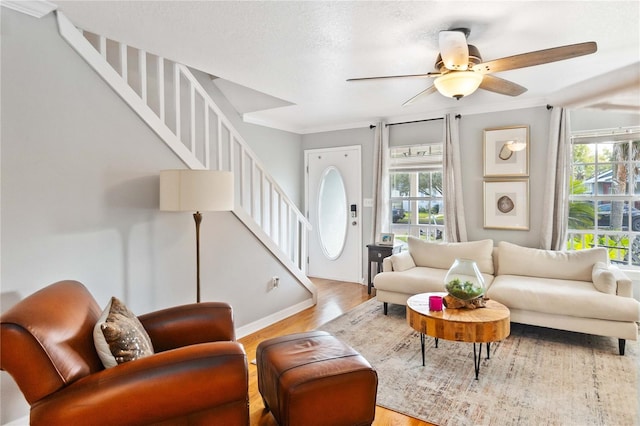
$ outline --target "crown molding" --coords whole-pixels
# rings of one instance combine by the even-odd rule
[[[626,66],[572,85],[560,90],[550,97],[550,104],[574,109],[581,108],[607,109],[630,112],[640,112],[640,62],[635,62]]]
[[[539,107],[545,106],[549,103],[548,99],[539,97],[530,99],[520,100],[512,100],[508,102],[498,102],[476,106],[463,107],[459,108],[443,108],[430,110],[412,114],[373,118],[369,121],[362,121],[346,123],[327,124],[326,126],[322,126],[305,128],[296,128],[283,126],[279,123],[266,120],[257,119],[249,114],[243,114],[243,121],[249,123],[285,131],[302,135],[368,127],[380,121],[391,123],[413,121],[428,119],[435,117],[442,117],[447,114],[473,115]]]
[[[302,134],[302,130],[297,127],[292,127],[284,125],[281,123],[270,120],[266,120],[257,118],[250,113],[245,113],[241,115],[243,122],[256,125],[270,128],[296,134]]]
[[[37,18],[41,18],[52,12],[58,8],[58,6],[47,1],[41,0],[0,0],[0,5],[5,7]]]

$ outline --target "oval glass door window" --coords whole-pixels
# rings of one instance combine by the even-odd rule
[[[335,167],[330,166],[323,172],[319,188],[318,201],[318,228],[320,244],[324,253],[328,259],[333,260],[337,259],[343,251],[346,241],[348,220],[346,191],[343,179],[339,171]]]

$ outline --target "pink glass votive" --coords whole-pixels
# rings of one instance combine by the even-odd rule
[[[429,296],[429,310],[432,311],[442,311],[443,300],[441,296],[431,295],[433,296]]]

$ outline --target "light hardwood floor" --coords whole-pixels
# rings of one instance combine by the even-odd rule
[[[244,345],[249,361],[254,360],[257,345],[265,339],[288,334],[312,330],[375,296],[375,288],[372,295],[367,295],[367,287],[358,284],[312,278],[318,290],[317,305],[239,340]],[[251,426],[276,426],[277,424],[271,414],[265,410],[258,389],[256,365],[249,363],[249,382],[250,422]],[[432,425],[378,406],[377,405],[374,426],[428,426]]]

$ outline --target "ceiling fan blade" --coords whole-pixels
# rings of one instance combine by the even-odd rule
[[[527,91],[527,88],[524,87],[510,81],[491,75],[484,75],[481,83],[479,87],[485,90],[505,95],[512,96],[517,96]]]
[[[418,74],[403,75],[383,76],[371,77],[355,78],[351,78],[345,81],[359,81],[374,80],[381,79],[404,78],[424,78],[437,77],[442,74],[438,72],[428,72],[430,73]]]
[[[411,98],[402,104],[403,107],[415,102],[418,99],[423,96],[424,96],[437,92],[437,90],[435,86],[430,86],[430,87],[424,90]]]
[[[572,58],[594,53],[598,50],[596,42],[585,42],[576,44],[535,51],[494,60],[488,61],[474,66],[473,70],[484,74],[509,70],[533,66]]]
[[[446,68],[450,70],[467,70],[469,61],[469,51],[465,33],[457,30],[451,30],[447,31],[439,31],[439,45],[441,58]]]

